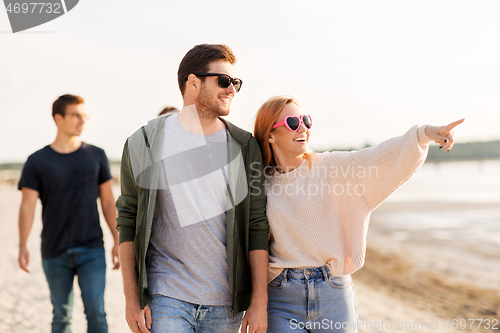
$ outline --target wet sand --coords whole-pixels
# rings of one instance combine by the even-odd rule
[[[476,244],[457,238],[447,238],[432,237],[433,233],[426,230],[408,230],[402,222],[399,230],[393,227],[388,229],[384,222],[389,213],[418,211],[437,212],[443,209],[443,203],[397,203],[385,202],[373,213],[370,224],[365,266],[353,274],[360,320],[375,322],[390,321],[395,325],[400,322],[412,327],[400,331],[409,332],[447,332],[454,330],[444,326],[449,319],[449,326],[456,320],[459,331],[490,332],[495,330],[486,329],[483,322],[478,330],[479,321],[474,322],[473,329],[469,329],[473,321],[468,321],[465,329],[460,328],[460,319],[488,319],[492,322],[500,318],[500,245]],[[490,209],[490,205],[470,204],[461,204],[454,207],[445,207],[456,211],[473,209],[478,212]],[[360,327],[360,332],[385,332],[391,329],[376,329],[365,325]],[[422,322],[421,326],[411,324]],[[500,330],[500,322],[496,327]]]
[[[421,271],[402,261],[400,257],[394,254],[381,255],[378,251],[369,250],[367,254],[366,263],[364,267],[353,275],[357,298],[360,323],[359,332],[382,332],[391,331],[386,324],[384,329],[377,329],[376,323],[391,322],[394,330],[398,322],[408,329],[398,331],[411,332],[450,332],[449,328],[445,327],[446,322],[451,326],[453,320],[487,318],[491,320],[499,318],[500,304],[500,295],[498,290],[481,288],[471,285],[451,282],[445,277],[431,272]],[[487,332],[483,324],[481,329],[477,329],[478,321],[472,330],[464,329],[459,331]],[[429,324],[438,322],[437,326],[431,330]],[[472,322],[470,320],[466,326],[468,329]],[[369,326],[368,321],[374,324]]]
[[[368,247],[365,266],[353,274],[359,315],[359,332],[449,332],[454,330],[444,327],[446,320],[458,319],[500,318],[500,248],[486,244],[475,245],[448,237],[443,239],[430,238],[427,230],[409,230],[389,228],[383,222],[388,215],[397,212],[427,209],[439,211],[440,207],[427,203],[411,205],[403,203],[385,203],[373,214],[368,237]],[[0,224],[2,228],[0,239],[4,252],[0,259],[0,332],[50,332],[51,310],[48,288],[42,269],[40,256],[41,206],[37,205],[36,215],[28,246],[31,254],[31,275],[18,269],[17,260],[18,239],[17,216],[21,196],[14,186],[0,183]],[[105,302],[109,328],[109,332],[129,332],[124,316],[124,299],[122,289],[121,273],[110,269],[110,254],[112,240],[107,226],[103,224],[108,266]],[[81,333],[86,332],[86,323],[78,288],[75,280],[75,291],[72,332]],[[492,331],[477,328],[477,321],[473,332]],[[476,205],[477,210],[482,210],[481,205]],[[115,187],[115,196],[119,193]],[[401,329],[397,328],[399,322]]]

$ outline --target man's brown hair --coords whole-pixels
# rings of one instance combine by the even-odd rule
[[[220,44],[200,44],[189,50],[180,63],[178,73],[178,84],[183,96],[187,79],[190,74],[199,73],[204,73],[208,72],[210,63],[221,60],[224,60],[232,64],[236,63],[236,58],[231,50],[228,46]],[[204,82],[204,76],[199,78]]]
[[[75,105],[81,104],[85,103],[84,102],[83,98],[79,96],[69,94],[65,94],[58,97],[58,99],[53,103],[52,110],[52,115],[54,119],[56,114],[60,114],[63,118],[65,115],[66,108],[68,105],[77,104]]]

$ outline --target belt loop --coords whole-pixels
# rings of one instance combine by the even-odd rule
[[[323,266],[321,267],[323,274],[324,280],[327,281],[328,281],[328,274],[326,270],[325,266]]]
[[[283,279],[284,283],[287,283],[287,278],[288,268],[285,268],[283,271]]]

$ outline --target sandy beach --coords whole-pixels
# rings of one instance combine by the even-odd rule
[[[468,329],[472,322],[468,321],[466,330],[460,328],[460,319],[500,319],[500,247],[485,243],[476,244],[461,240],[459,228],[450,234],[431,232],[427,229],[415,230],[410,225],[400,224],[398,228],[390,224],[391,218],[423,211],[439,213],[443,210],[442,204],[427,202],[406,203],[402,202],[386,202],[379,207],[372,216],[368,237],[368,247],[365,266],[353,275],[359,314],[359,332],[449,332],[454,319],[459,331],[489,332],[482,323],[478,329],[478,321],[474,322],[473,329]],[[40,255],[41,207],[38,203],[35,221],[29,240],[31,275],[18,269],[17,258],[18,239],[17,222],[18,207],[21,199],[20,193],[12,184],[0,184],[0,221],[3,231],[0,235],[0,241],[3,245],[4,255],[0,257],[0,266],[2,270],[0,277],[0,332],[50,332],[51,308],[48,289],[42,269]],[[108,228],[103,224],[108,265],[105,301],[109,328],[110,332],[129,332],[124,316],[124,299],[122,289],[121,273],[110,269],[110,249],[112,242]],[[75,293],[72,331],[78,333],[86,331],[86,323],[83,312],[83,308],[75,282]],[[456,213],[472,209],[479,213],[498,208],[489,204],[459,204],[445,207]],[[114,194],[118,196],[118,188],[114,187]],[[500,329],[500,323],[495,326]]]
[[[469,320],[462,330],[460,321],[464,319],[487,319],[498,322],[500,315],[500,248],[486,244],[471,244],[457,237],[432,237],[432,233],[427,230],[408,230],[402,223],[399,229],[387,227],[383,221],[387,221],[387,215],[394,215],[398,212],[410,213],[423,210],[430,212],[442,210],[442,203],[401,203],[385,202],[373,213],[367,239],[368,246],[365,264],[361,269],[353,274],[357,297],[359,318],[374,322],[408,323],[407,328],[399,331],[410,332],[449,332],[455,319],[460,331],[490,332],[483,323],[478,330],[479,321]],[[460,204],[450,208],[460,215],[460,210],[467,211],[471,209],[479,213],[483,210],[488,211],[492,205],[468,204]],[[360,327],[360,332],[385,332],[391,329],[372,329],[366,326]]]

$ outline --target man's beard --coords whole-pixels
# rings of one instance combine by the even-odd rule
[[[222,116],[227,116],[229,113],[229,107],[227,110],[222,108],[221,107],[218,102],[219,100],[218,96],[214,99],[211,95],[207,93],[205,89],[202,86],[200,94],[195,102],[196,107],[201,116],[207,118],[216,118]]]

